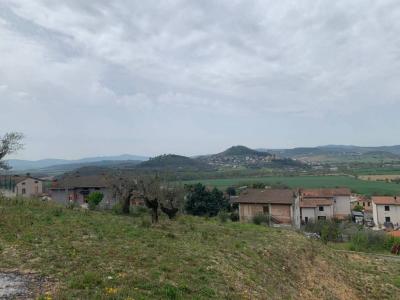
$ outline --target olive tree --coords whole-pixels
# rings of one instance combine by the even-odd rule
[[[10,132],[12,133],[6,133],[4,136],[0,137],[0,170],[7,170],[11,168],[4,160],[5,157],[10,154],[14,153],[19,150],[20,150],[24,147],[22,142],[23,138],[24,137],[22,133],[14,132]]]

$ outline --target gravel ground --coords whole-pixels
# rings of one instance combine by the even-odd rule
[[[42,289],[43,284],[43,280],[40,279],[31,274],[20,274],[16,272],[0,272],[0,299],[35,299],[35,294]]]

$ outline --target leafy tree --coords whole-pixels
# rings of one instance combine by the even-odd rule
[[[2,169],[6,170],[10,169],[10,166],[2,160],[8,155],[14,153],[19,150],[23,148],[22,140],[24,136],[23,135],[22,133],[14,132],[10,132],[12,133],[7,133],[2,137],[0,137],[0,170]]]
[[[226,189],[226,193],[230,196],[236,196],[237,192],[236,194],[236,190],[235,187],[229,187]]]
[[[355,211],[362,212],[364,210],[363,206],[362,206],[359,204],[358,204],[354,206],[353,210]]]
[[[88,205],[89,209],[94,210],[103,199],[104,196],[103,193],[99,192],[93,192],[89,194],[88,199]]]
[[[206,187],[200,183],[195,184],[186,186],[187,191],[185,207],[187,213],[194,215],[203,216],[216,216],[221,210],[229,209],[229,202],[224,196],[222,192],[216,188],[210,191],[206,189]]]

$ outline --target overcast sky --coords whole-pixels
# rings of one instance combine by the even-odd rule
[[[400,144],[400,0],[325,0],[261,1],[213,0],[174,1],[130,0],[111,1],[53,0],[0,0],[0,134],[9,131],[20,131],[26,134],[26,149],[13,157],[26,159],[55,158],[76,158],[98,155],[129,154],[155,155],[165,153],[189,155],[218,152],[231,145],[242,144],[252,147],[288,147],[333,144],[382,145]]]

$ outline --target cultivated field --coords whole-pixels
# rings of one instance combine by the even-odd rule
[[[107,212],[72,210],[36,201],[22,201],[0,200],[0,273],[29,273],[45,283],[36,292],[42,295],[39,299],[342,299],[397,299],[400,294],[400,262],[368,257],[361,254],[349,254],[337,252],[319,242],[308,239],[296,232],[250,224],[221,223],[217,220],[182,216],[175,221],[161,220],[160,224],[151,226],[147,215],[133,217],[117,215]]]
[[[357,193],[368,195],[400,195],[400,184],[371,181],[367,181],[348,176],[295,176],[291,177],[269,176],[264,177],[248,177],[225,179],[210,179],[187,181],[183,183],[190,183],[201,182],[206,185],[211,186],[215,186],[223,189],[229,186],[235,186],[250,185],[256,182],[261,182],[267,185],[283,185],[288,186],[291,188],[298,188],[302,187],[307,188],[334,187],[348,187]]]

